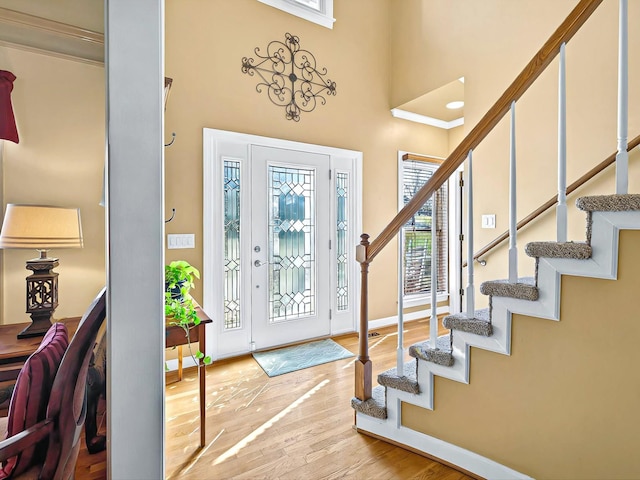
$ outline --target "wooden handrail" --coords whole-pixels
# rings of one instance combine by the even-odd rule
[[[399,230],[421,207],[428,199],[453,173],[464,161],[469,151],[475,149],[482,140],[493,130],[509,109],[512,102],[519,99],[559,53],[560,46],[570,40],[600,4],[603,0],[581,0],[578,4],[511,84],[503,94],[455,149],[427,182],[371,243],[367,250],[367,259],[370,263],[377,255],[395,236]]]
[[[615,163],[617,152],[607,157],[606,159],[591,169],[567,187],[566,194],[568,195],[586,183],[609,166]],[[517,223],[516,229],[519,230],[525,226],[557,203],[557,195],[550,199]],[[480,249],[474,254],[473,259],[476,260],[483,256],[502,242],[508,238],[509,232],[506,231],[489,243]],[[628,143],[627,150],[629,152],[640,144],[640,135]],[[468,260],[461,265],[466,268]]]

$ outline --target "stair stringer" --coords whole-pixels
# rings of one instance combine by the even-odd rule
[[[476,347],[510,356],[511,342],[511,321],[513,313],[559,321],[561,293],[561,274],[616,280],[617,276],[619,231],[624,229],[640,230],[640,211],[624,211],[620,212],[591,212],[591,234],[592,258],[584,260],[549,258],[538,258],[537,283],[540,292],[538,300],[532,301],[503,297],[492,297],[492,316],[493,336],[486,337],[458,331],[454,332],[452,350],[455,365],[448,367],[418,359],[417,378],[420,394],[412,394],[387,387],[386,392],[387,420],[381,420],[356,412],[356,424],[358,429],[414,448],[486,478],[499,478],[530,479],[526,475],[455,445],[402,426],[402,402],[434,410],[434,375],[463,383],[469,383],[470,359],[470,347]]]

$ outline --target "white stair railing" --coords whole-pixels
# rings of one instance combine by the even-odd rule
[[[560,47],[559,64],[558,110],[558,204],[556,208],[557,234],[557,242],[567,242],[567,234],[568,226],[567,213],[566,190],[567,189],[566,180],[566,77],[565,42]]]
[[[628,154],[627,150],[628,134],[628,19],[628,4],[627,0],[620,0],[619,5],[619,38],[618,61],[618,108],[617,143],[616,168],[616,194],[624,194],[628,193]]]
[[[515,101],[512,100],[510,110],[511,115],[510,120],[510,165],[509,188],[509,279],[509,283],[516,283],[518,279],[518,256],[516,242],[517,227],[516,208],[516,150],[515,127]]]
[[[473,177],[472,150],[470,150],[467,156],[467,270],[467,284],[465,289],[466,305],[465,315],[469,318],[474,317],[475,308],[474,279],[474,246],[473,223]]]
[[[398,234],[398,316],[398,332],[397,355],[397,361],[396,370],[398,376],[404,376],[404,333],[403,329],[404,313],[403,296],[404,298],[404,245],[405,241],[404,228],[401,228]]]
[[[430,348],[435,350],[437,347],[438,325],[437,310],[437,277],[438,255],[437,232],[437,189],[432,196],[431,223],[431,308],[430,331]]]

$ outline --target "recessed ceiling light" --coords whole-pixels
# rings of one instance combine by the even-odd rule
[[[446,104],[446,108],[451,109],[458,109],[463,107],[464,105],[464,101],[454,101]]]

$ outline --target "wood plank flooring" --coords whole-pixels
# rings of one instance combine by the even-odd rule
[[[219,362],[207,368],[207,446],[199,450],[199,428],[197,376],[195,370],[186,371],[182,382],[176,382],[172,374],[168,374],[166,390],[166,479],[332,479],[341,478],[364,479],[432,479],[459,480],[472,478],[437,462],[385,442],[358,433],[353,429],[354,413],[350,406],[354,386],[353,359],[346,359],[271,378],[266,375],[250,355]],[[380,334],[370,338],[370,349],[375,375],[395,365],[397,335],[395,327],[376,330]],[[80,455],[76,476],[78,480],[105,478],[105,455],[88,455],[84,448]],[[405,344],[409,345],[428,338],[429,321],[408,322],[405,331]],[[357,353],[357,335],[349,335],[334,339],[352,352]]]

